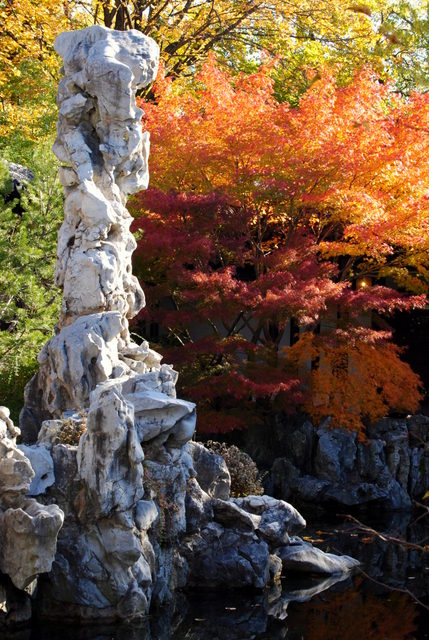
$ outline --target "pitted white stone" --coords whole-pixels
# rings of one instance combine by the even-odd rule
[[[125,375],[134,376],[161,370],[161,356],[149,348],[148,343],[134,344],[128,330],[128,319],[136,315],[145,304],[144,294],[131,269],[131,255],[137,245],[129,229],[132,219],[125,206],[128,195],[148,186],[149,134],[142,131],[141,118],[143,113],[136,103],[135,91],[154,80],[158,66],[159,48],[153,40],[136,31],[117,32],[98,25],[80,31],[63,33],[56,40],[55,49],[62,56],[64,77],[59,84],[58,95],[59,116],[54,151],[62,163],[60,176],[65,192],[64,219],[58,238],[56,282],[63,290],[63,304],[56,335],[45,345],[39,356],[40,370],[27,386],[21,421],[26,442],[34,441],[43,420],[59,419],[65,410],[88,410],[89,396],[99,383]],[[170,387],[168,395],[175,394]]]

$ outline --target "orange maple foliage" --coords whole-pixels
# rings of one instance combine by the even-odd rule
[[[396,95],[389,84],[380,83],[370,68],[362,69],[348,87],[339,87],[333,74],[328,71],[310,87],[296,110],[275,100],[268,66],[253,75],[231,76],[217,66],[212,56],[197,77],[198,91],[181,93],[167,78],[160,77],[156,86],[157,104],[144,103],[145,119],[152,139],[151,185],[166,192],[171,189],[201,193],[220,191],[229,197],[231,203],[253,208],[255,225],[262,225],[259,235],[261,254],[268,255],[272,244],[284,244],[283,234],[301,225],[316,238],[324,257],[346,256],[350,259],[340,275],[345,278],[362,274],[395,278],[398,284],[420,291],[426,290],[429,241],[429,162],[429,95],[416,92],[406,99]],[[268,226],[276,236],[274,240],[265,232]]]
[[[331,417],[330,427],[345,427],[356,431],[363,437],[362,423],[372,423],[391,411],[402,412],[413,412],[418,409],[421,383],[410,367],[399,358],[400,349],[381,334],[365,335],[365,331],[351,330],[347,332],[337,331],[326,339],[307,332],[297,343],[287,350],[286,359],[289,363],[294,362],[296,366],[309,361],[313,363],[312,369],[302,374],[303,384],[308,385],[307,399],[303,404],[304,410],[318,423],[327,416]]]
[[[416,94],[404,100],[365,67],[348,87],[338,86],[332,72],[315,81],[296,109],[275,100],[269,65],[254,74],[233,76],[218,67],[212,57],[197,77],[196,90],[182,90],[161,75],[155,88],[156,102],[143,104],[146,128],[152,133],[151,189],[133,199],[137,227],[144,232],[137,251],[136,267],[149,287],[148,316],[168,329],[170,361],[184,364],[184,386],[210,419],[201,429],[220,431],[249,424],[249,416],[243,409],[264,399],[302,404],[317,419],[332,414],[334,423],[361,429],[364,421],[379,418],[390,410],[414,411],[419,399],[419,381],[386,338],[368,328],[357,333],[362,318],[425,305],[425,295],[407,296],[397,288],[418,294],[426,293],[429,273],[429,135],[429,95]],[[336,312],[336,329],[327,336],[310,337],[332,307]],[[285,362],[284,349],[291,318],[301,326],[301,335]],[[304,353],[313,366],[310,386],[298,363]],[[189,328],[193,326],[207,327],[198,340]],[[355,286],[362,279],[375,286]],[[224,411],[228,419],[212,419]],[[295,361],[294,372],[286,367]]]

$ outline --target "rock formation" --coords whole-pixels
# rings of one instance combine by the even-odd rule
[[[307,420],[290,424],[280,422],[272,427],[266,441],[270,445],[261,447],[258,437],[248,436],[248,449],[262,467],[271,467],[271,491],[282,499],[344,509],[372,504],[385,511],[413,509],[413,500],[421,500],[429,485],[429,417],[422,415],[415,415],[404,418],[385,418],[367,428],[365,441],[359,441],[356,433],[341,429],[332,429],[326,422],[318,427]]]
[[[31,483],[35,475],[29,460],[16,445],[16,438],[20,433],[10,419],[8,409],[0,406],[0,571],[9,576],[14,586],[22,590],[29,586],[38,575],[50,571],[56,550],[57,535],[63,523],[64,514],[56,504],[45,506],[38,503],[35,499],[27,497],[30,492]]]
[[[127,196],[148,185],[149,136],[143,133],[140,120],[143,112],[136,106],[135,91],[155,80],[158,62],[158,47],[152,40],[135,31],[113,33],[100,25],[77,32],[62,33],[54,45],[64,62],[64,76],[58,88],[59,117],[54,151],[61,163],[60,178],[65,191],[64,222],[59,233],[55,284],[63,288],[63,304],[56,335],[45,346],[39,355],[40,369],[27,388],[21,424],[27,440],[34,440],[43,419],[60,417],[65,410],[87,408],[91,391],[100,383],[110,379],[128,378],[152,371],[151,387],[173,396],[175,377],[170,368],[159,366],[160,356],[149,349],[148,344],[137,345],[131,341],[128,330],[128,319],[136,315],[144,304],[144,295],[137,280],[131,273],[131,256],[136,244],[129,229],[132,219],[125,206]]]
[[[36,573],[47,573],[39,579],[36,599],[39,615],[64,620],[142,620],[150,608],[170,601],[175,589],[186,586],[263,588],[279,579],[290,538],[306,524],[294,507],[268,496],[229,499],[229,475],[223,459],[191,441],[195,426],[195,405],[176,398],[175,385],[177,375],[145,341],[138,345],[129,337],[128,322],[144,305],[144,295],[131,270],[131,255],[136,243],[129,231],[131,218],[124,205],[128,195],[147,186],[148,134],[141,133],[141,110],[136,107],[135,91],[155,79],[159,50],[153,41],[136,31],[116,32],[96,25],[78,32],[63,33],[54,43],[64,62],[64,75],[58,90],[59,122],[54,150],[62,164],[60,174],[65,193],[65,218],[58,237],[57,284],[63,288],[63,304],[56,332],[39,354],[39,371],[27,386],[21,423],[25,444],[20,452],[13,444],[4,467],[8,480],[0,489],[2,505],[18,494],[22,511],[14,507],[1,514],[6,530],[1,542],[1,567],[21,590]],[[18,530],[45,540],[52,560],[53,534],[61,524],[60,512],[65,515],[52,568],[38,560],[18,571],[9,565],[14,546],[22,545],[22,554],[31,552],[32,544],[8,533]],[[345,574],[358,563],[350,557],[325,560],[321,573]],[[44,508],[22,494],[37,495]]]

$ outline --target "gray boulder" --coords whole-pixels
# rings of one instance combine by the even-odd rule
[[[306,522],[296,509],[289,503],[264,495],[262,496],[248,496],[241,498],[232,499],[232,501],[243,510],[255,515],[260,516],[260,521],[257,528],[258,534],[264,540],[271,546],[277,546],[288,544],[289,540],[289,536],[299,532],[306,526]]]
[[[328,480],[324,480],[314,476],[307,475],[299,478],[295,482],[293,495],[306,502],[323,502],[323,498],[326,490],[331,486]]]
[[[36,476],[30,463],[24,452],[16,447],[16,437],[19,433],[19,429],[15,427],[9,417],[9,412],[2,406],[0,412],[0,571],[9,576],[13,584],[19,589],[24,589],[37,578],[38,574],[50,571],[56,550],[58,533],[64,521],[64,514],[56,504],[45,506],[27,497]],[[42,460],[52,475],[52,461]],[[42,458],[50,455],[43,447]],[[43,484],[43,478],[38,478],[37,482]]]
[[[0,514],[0,537],[1,541],[0,554],[0,570],[10,576],[13,583],[18,589],[24,589],[41,573],[45,573],[50,571],[55,556],[58,533],[64,521],[64,515],[57,505],[42,506],[33,499],[24,499],[19,508],[9,509]]]
[[[186,507],[186,529],[188,533],[196,533],[210,521],[213,519],[213,511],[212,500],[208,494],[202,489],[195,478],[190,478],[187,484],[185,505]]]
[[[290,439],[289,446],[292,460],[295,465],[301,468],[305,467],[309,460],[311,460],[314,446],[314,441],[315,429],[310,421],[305,421],[298,429],[294,429],[290,435]]]
[[[124,511],[133,507],[144,495],[142,462],[144,458],[143,450],[137,436],[133,420],[134,412],[133,407],[122,394],[120,385],[101,384],[91,393],[91,402],[87,420],[87,428],[80,440],[77,455],[78,473],[85,486],[84,505],[81,510],[81,517],[92,519],[107,516],[114,511]],[[93,472],[97,467],[97,473]]]
[[[429,416],[421,415],[413,415],[407,420],[408,430],[410,438],[410,446],[421,446],[429,442]]]
[[[330,553],[326,553],[299,538],[293,538],[289,545],[276,550],[276,554],[281,558],[283,565],[283,570],[287,572],[310,573],[326,575],[337,575],[347,573],[356,568],[361,564],[356,560],[348,556],[338,556]]]
[[[209,588],[238,588],[251,587],[259,589],[263,589],[269,580],[270,568],[270,562],[268,545],[259,539],[254,533],[232,529],[226,529],[218,523],[210,523],[197,535],[183,541],[182,552],[189,565],[188,585]]]
[[[320,428],[317,433],[319,439],[318,441],[314,465],[317,476],[322,479],[326,479],[332,481],[337,481],[341,479],[343,472],[352,469],[356,458],[356,433],[347,432],[342,430],[336,430],[328,428]]]
[[[217,499],[212,501],[213,508],[214,520],[227,528],[231,528],[248,531],[253,531],[261,525],[261,516],[251,514],[246,511],[233,502],[231,501],[225,501]]]
[[[331,502],[340,505],[350,506],[361,505],[380,500],[386,500],[390,497],[387,489],[373,483],[362,482],[358,484],[350,483],[335,483],[329,484],[324,492],[323,496],[324,502]]]
[[[410,510],[414,498],[420,499],[429,485],[429,419],[424,416],[412,416],[405,419],[383,419],[367,428],[367,439],[359,441],[356,434],[342,429],[330,428],[328,420],[317,430],[307,421],[299,425],[291,424],[290,442],[282,440],[274,444],[272,454],[276,457],[273,464],[271,476],[273,493],[278,497],[329,506],[333,504],[349,507],[376,503],[381,509]],[[307,457],[304,461],[304,451]]]
[[[33,496],[37,496],[45,493],[46,489],[54,484],[55,480],[54,471],[54,465],[52,457],[50,453],[46,447],[42,445],[27,446],[25,445],[18,445],[19,448],[29,460],[35,475],[31,483],[28,495]]]
[[[9,172],[11,179],[17,183],[17,186],[20,186],[28,182],[30,182],[34,179],[34,175],[33,171],[22,165],[12,162],[8,162]]]
[[[158,510],[154,501],[150,500],[141,500],[137,502],[135,510],[135,515],[134,517],[136,525],[140,531],[147,531],[155,521],[158,517]]]
[[[273,463],[271,470],[271,477],[274,486],[283,499],[288,500],[299,484],[301,473],[300,469],[293,464],[288,458],[283,457],[281,458],[276,458]]]

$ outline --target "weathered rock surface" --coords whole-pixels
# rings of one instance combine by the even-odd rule
[[[188,541],[184,541],[181,548],[189,566],[189,574],[187,582],[189,586],[202,586],[206,588],[231,588],[232,584],[236,588],[252,587],[262,589],[269,581],[269,549],[267,544],[259,539],[254,533],[234,527],[225,528],[218,523],[210,523],[195,536]]]
[[[31,483],[34,477],[34,472],[29,461],[21,451],[16,446],[15,439],[11,440],[7,437],[0,440],[0,504],[3,509],[20,505],[23,498],[29,492]]]
[[[185,502],[186,516],[186,530],[188,534],[196,533],[207,524],[212,521],[214,516],[212,500],[208,494],[203,490],[195,477],[191,477],[187,483]]]
[[[34,473],[29,459],[16,445],[16,438],[19,432],[10,419],[8,410],[4,407],[0,407],[0,571],[9,576],[14,586],[22,590],[41,574],[50,571],[55,556],[58,533],[63,523],[64,515],[57,505],[43,506],[33,499],[25,497],[27,493],[32,495],[31,489],[35,480],[38,488],[45,483]]]
[[[24,184],[30,182],[34,179],[34,175],[33,171],[22,165],[11,162],[8,162],[9,174],[14,183],[14,187],[20,188]]]
[[[99,384],[92,394],[86,421],[86,430],[80,438],[79,447],[57,443],[61,420],[45,425],[41,433],[45,443],[23,448],[33,453],[43,450],[53,462],[56,483],[42,485],[45,507],[22,495],[29,492],[33,473],[27,460],[23,467],[27,475],[12,488],[15,498],[6,492],[7,504],[21,503],[19,508],[9,508],[0,514],[1,549],[0,569],[11,576],[14,585],[22,590],[41,573],[47,573],[38,588],[38,611],[44,617],[66,619],[140,620],[145,617],[152,601],[158,604],[171,600],[175,588],[186,586],[204,588],[261,588],[278,582],[282,569],[310,573],[345,575],[359,563],[349,558],[325,554],[292,535],[305,526],[305,521],[292,505],[267,496],[250,496],[225,500],[209,496],[200,486],[189,445],[183,446],[178,457],[163,450],[168,460],[146,459],[134,426],[132,404],[125,401],[120,381],[114,384]],[[270,607],[271,615],[281,618],[291,598],[284,594]],[[218,464],[218,474],[212,473],[211,485],[220,487],[225,475],[224,465]],[[28,598],[23,598],[18,618],[28,616]],[[63,522],[63,515],[57,504],[64,508],[66,520],[56,545],[58,532]],[[39,554],[33,553],[35,537]],[[202,445],[198,445],[199,455],[203,457]]]
[[[84,486],[79,513],[80,520],[85,517],[92,520],[111,515],[115,512],[124,512],[132,508],[144,496],[143,481],[143,466],[144,454],[135,429],[134,420],[134,408],[122,394],[119,386],[108,386],[101,384],[92,392],[86,430],[80,439],[77,455],[78,472]]]
[[[134,519],[137,527],[140,531],[147,531],[155,521],[158,517],[158,510],[154,501],[152,500],[141,500],[137,502],[135,509],[135,515]]]
[[[47,447],[42,444],[35,446],[18,445],[18,449],[24,454],[29,461],[34,472],[34,476],[31,482],[28,495],[32,496],[36,496],[44,493],[48,487],[53,485],[55,481],[54,468],[54,463],[51,455]]]
[[[9,576],[16,587],[22,589],[29,585],[39,574],[49,572],[56,552],[57,538],[58,533],[63,523],[63,512],[55,505],[43,506],[32,499],[24,499],[19,508],[10,508],[0,514],[0,533],[1,537],[0,564],[1,571]]]
[[[251,514],[241,508],[231,500],[226,501],[217,499],[212,502],[214,517],[215,521],[227,527],[232,527],[253,532],[255,529],[259,528],[261,521],[261,516]]]
[[[188,450],[192,458],[194,468],[198,477],[200,486],[210,497],[224,500],[229,498],[231,483],[231,477],[224,459],[219,455],[209,450],[199,443],[195,442],[190,442],[188,446]]]
[[[280,548],[276,552],[283,565],[283,569],[287,572],[312,573],[335,576],[340,574],[345,574],[358,567],[360,562],[348,556],[340,556],[333,554],[324,552],[314,547],[309,543],[294,537],[288,546]]]
[[[130,372],[147,373],[153,367],[159,368],[160,357],[149,349],[147,343],[136,345],[130,339],[127,319],[133,317],[144,306],[144,295],[137,280],[131,273],[131,255],[135,247],[135,241],[129,229],[132,219],[125,207],[126,196],[148,185],[147,161],[149,146],[148,134],[143,134],[140,121],[143,112],[136,106],[135,91],[155,79],[158,62],[158,48],[154,41],[135,31],[115,32],[100,26],[62,34],[56,40],[56,48],[64,60],[64,77],[58,89],[59,118],[54,151],[62,163],[61,178],[65,190],[64,222],[59,232],[56,283],[63,288],[63,305],[57,335],[50,340],[39,355],[40,370],[27,387],[21,421],[23,432],[34,438],[43,420],[60,417],[63,411],[87,406],[89,394],[98,383]]]
[[[243,509],[247,511],[260,519],[257,527],[259,536],[263,539],[272,547],[280,546],[289,544],[289,535],[297,533],[306,526],[306,522],[293,506],[281,500],[277,500],[269,496],[249,496],[242,498],[235,498],[234,502]]]

